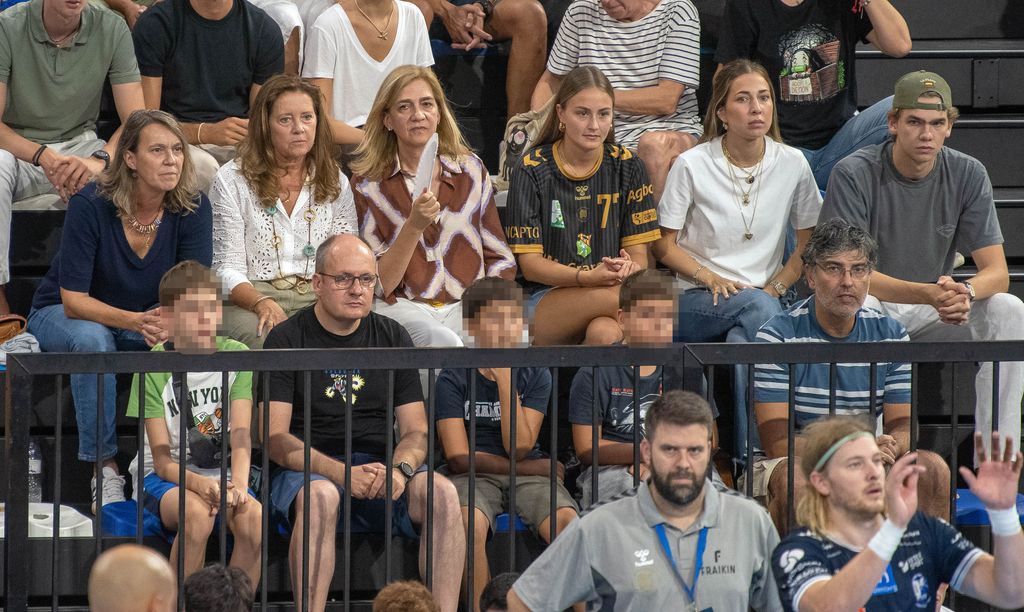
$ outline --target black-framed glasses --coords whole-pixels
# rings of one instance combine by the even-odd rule
[[[869,275],[872,269],[869,264],[856,264],[849,267],[836,263],[826,263],[824,264],[816,262],[815,265],[830,277],[837,279],[843,278],[848,271],[854,280],[863,280]]]
[[[368,273],[360,275],[354,275],[349,273],[333,274],[317,272],[322,277],[331,281],[334,288],[341,290],[346,290],[351,288],[356,281],[364,288],[370,288],[374,287],[378,279],[378,275]]]

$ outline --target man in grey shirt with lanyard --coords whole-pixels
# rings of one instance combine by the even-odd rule
[[[771,553],[780,539],[766,511],[750,499],[712,485],[708,479],[713,421],[708,404],[695,393],[670,390],[652,405],[646,416],[646,436],[641,442],[641,456],[650,471],[649,482],[613,501],[601,504],[570,525],[515,583],[508,595],[509,611],[557,612],[577,602],[585,602],[588,610],[646,611],[675,610],[714,612],[740,610],[777,611],[782,609],[770,565]]]

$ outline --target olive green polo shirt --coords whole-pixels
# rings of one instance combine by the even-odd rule
[[[0,82],[7,85],[7,99],[2,121],[24,138],[44,145],[67,141],[85,131],[94,129],[105,79],[114,85],[141,81],[130,32],[123,18],[110,10],[87,4],[81,16],[81,28],[71,45],[60,49],[51,42],[42,22],[43,0],[32,0],[14,6],[0,13]]]

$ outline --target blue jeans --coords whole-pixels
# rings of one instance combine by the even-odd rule
[[[846,122],[825,146],[816,150],[800,148],[810,165],[819,189],[825,190],[832,170],[839,160],[864,147],[885,142],[889,138],[887,114],[892,108],[893,96],[889,96],[860,112]]]
[[[684,291],[679,298],[679,320],[674,338],[675,342],[709,342],[720,341],[724,338],[726,342],[752,342],[761,326],[771,318],[784,311],[780,302],[761,289],[746,288],[727,299],[720,297],[717,306],[713,304],[712,293],[704,288],[695,288]],[[747,366],[737,366],[734,378],[734,456],[741,461],[746,454],[747,424]],[[760,446],[758,433],[755,427],[753,434],[755,449]]]
[[[27,330],[35,336],[44,352],[88,352],[149,351],[148,347],[141,335],[133,331],[109,327],[92,321],[67,318],[61,303],[30,311]],[[101,440],[96,440],[97,412],[97,378],[95,374],[72,374],[70,379],[79,437],[78,459],[91,462],[113,458],[118,452],[115,427],[116,419],[116,392],[115,375],[104,374],[104,401]]]

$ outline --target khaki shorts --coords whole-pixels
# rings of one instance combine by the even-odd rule
[[[542,476],[516,476],[516,510],[518,515],[536,531],[543,520],[550,516],[550,479]],[[509,477],[506,475],[484,474],[476,473],[474,506],[484,514],[492,527],[496,516],[508,508]],[[457,489],[461,506],[468,506],[469,494],[469,474],[458,474],[448,476]],[[576,504],[561,482],[556,482],[555,491],[556,509],[568,507],[578,511]]]
[[[768,487],[771,477],[775,470],[786,458],[784,457],[770,459],[766,459],[755,462],[754,467],[754,477],[752,489],[752,496],[759,502],[766,505],[768,501]],[[737,480],[737,490],[742,493],[746,494],[746,474],[744,474]]]

